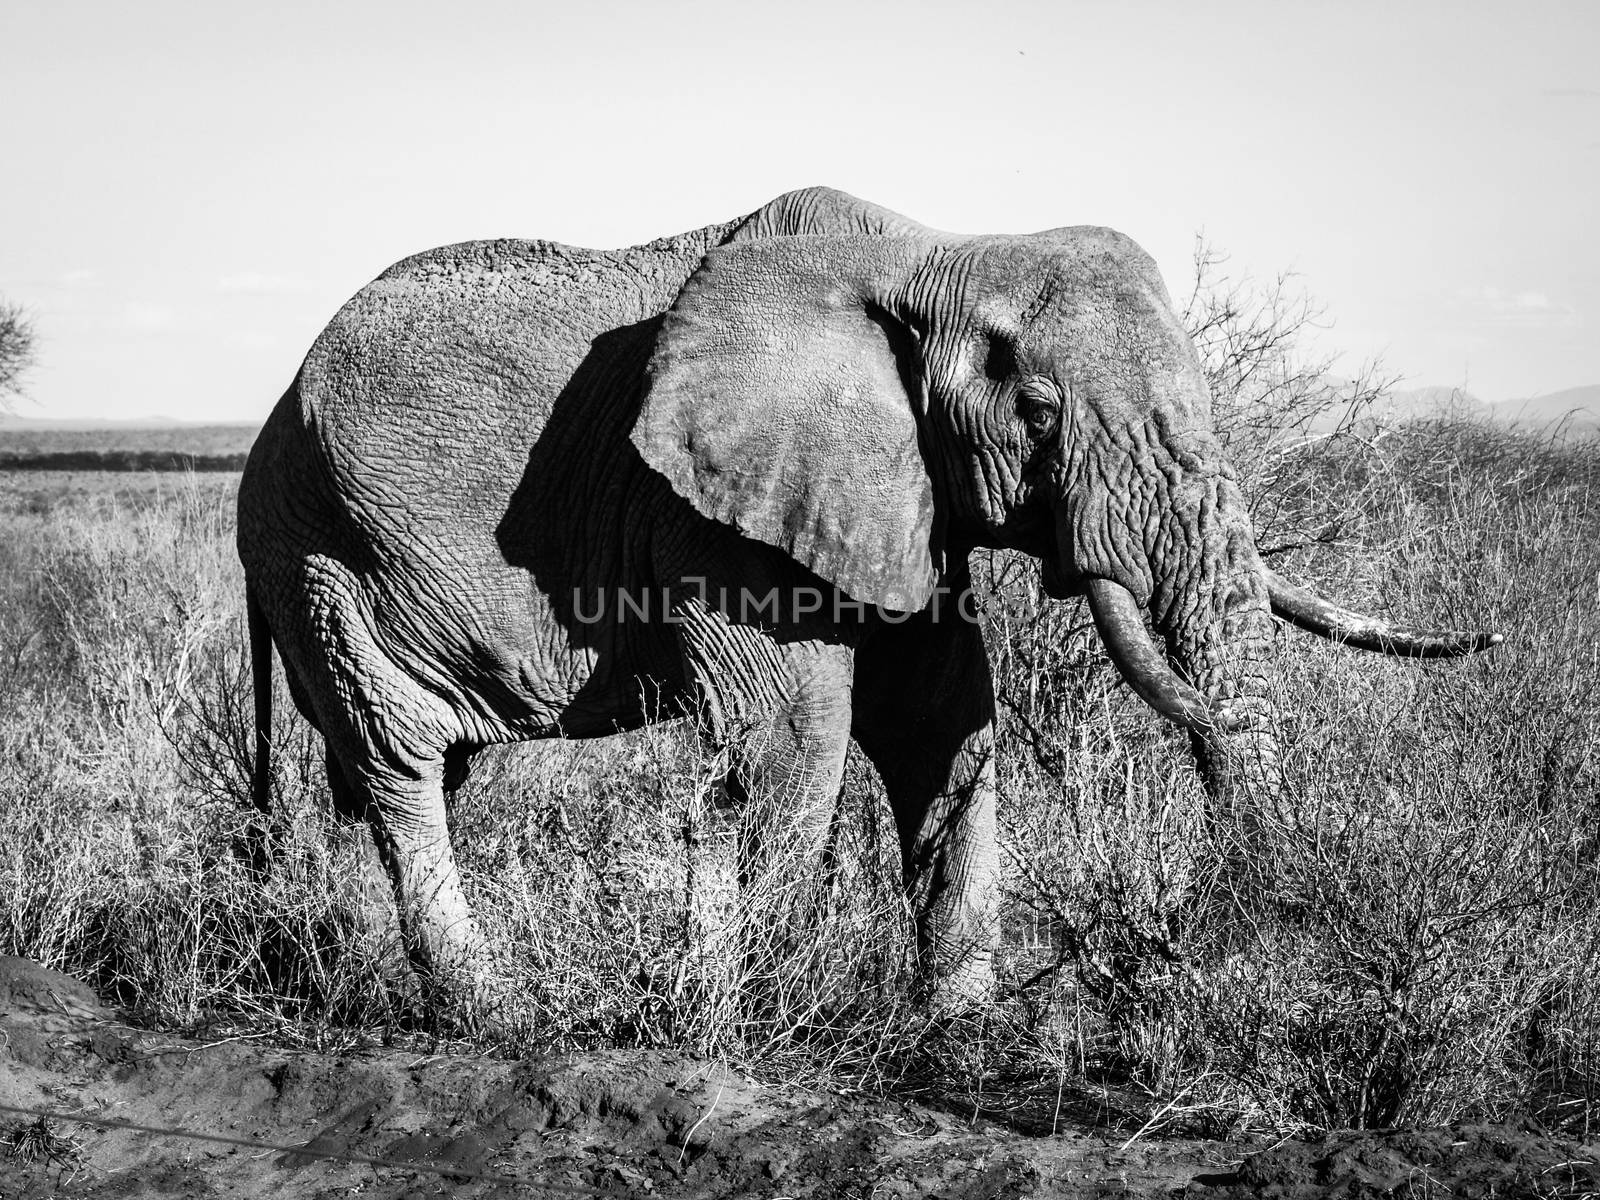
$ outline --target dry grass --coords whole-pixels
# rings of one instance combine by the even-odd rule
[[[1600,713],[1596,579],[1600,577],[1600,447],[1447,423],[1287,455],[1270,484],[1288,528],[1338,528],[1276,564],[1353,602],[1410,619],[1502,630],[1509,642],[1492,656],[1440,666],[1393,663],[1286,634],[1281,661],[1290,790],[1246,827],[1207,824],[1185,745],[1120,688],[1076,606],[994,607],[989,635],[1003,710],[1001,756],[1007,895],[1002,1005],[980,1019],[931,1023],[910,1001],[907,916],[895,881],[896,853],[875,778],[856,760],[838,821],[839,869],[831,880],[792,854],[744,894],[732,886],[736,825],[715,803],[714,765],[679,725],[596,742],[486,751],[453,814],[462,867],[520,997],[504,1050],[671,1044],[736,1057],[785,1076],[817,1075],[1001,1112],[1041,1130],[1085,1114],[1138,1126],[1373,1125],[1531,1111],[1576,1127],[1590,1120],[1597,1069]],[[142,498],[0,503],[0,951],[81,974],[153,1023],[256,1030],[299,1045],[442,1036],[405,969],[387,893],[364,834],[330,815],[316,741],[279,696],[278,867],[264,885],[249,879],[234,852],[246,824],[247,682],[228,490],[191,481]],[[986,574],[1014,600],[1035,588],[1027,565],[997,557]]]
[[[57,1132],[46,1118],[41,1117],[31,1122],[18,1124],[6,1129],[0,1129],[0,1148],[6,1156],[28,1164],[38,1163],[53,1164],[71,1168],[80,1164],[83,1156],[82,1142],[73,1136]]]

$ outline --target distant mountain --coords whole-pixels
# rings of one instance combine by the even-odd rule
[[[1532,398],[1488,403],[1462,389],[1438,386],[1390,391],[1360,413],[1358,419],[1385,425],[1449,416],[1476,418],[1526,429],[1543,430],[1559,426],[1563,431],[1581,435],[1600,434],[1600,385],[1588,385]],[[1312,431],[1325,433],[1348,417],[1346,410],[1335,408],[1312,423]]]
[[[1367,415],[1394,420],[1411,420],[1442,416],[1493,417],[1493,406],[1459,387],[1431,386],[1414,389],[1397,390],[1387,393],[1367,411]]]
[[[1449,415],[1492,418],[1493,410],[1491,406],[1462,389],[1436,386],[1386,392],[1373,403],[1362,408],[1356,416],[1359,421],[1388,425],[1397,424]],[[1350,417],[1348,406],[1336,404],[1313,420],[1310,428],[1312,433],[1327,433],[1348,421]],[[1354,385],[1345,380],[1327,379],[1329,384],[1347,393]]]
[[[1560,424],[1575,432],[1600,432],[1600,384],[1577,387],[1526,399],[1508,401],[1494,406],[1497,418],[1502,418],[1532,427],[1542,427]]]

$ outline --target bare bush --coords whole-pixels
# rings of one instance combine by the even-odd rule
[[[1297,285],[1294,273],[1280,273],[1268,282],[1227,271],[1228,257],[1197,235],[1193,258],[1193,276],[1181,317],[1199,353],[1212,397],[1214,419],[1222,445],[1237,469],[1265,556],[1271,557],[1288,546],[1337,537],[1348,520],[1339,497],[1323,494],[1307,496],[1298,484],[1299,466],[1312,456],[1334,452],[1353,436],[1359,419],[1398,379],[1375,360],[1362,363],[1353,378],[1341,379],[1331,374],[1337,356],[1309,353],[1305,341],[1312,330],[1322,328],[1327,311]]]
[[[31,320],[20,306],[0,300],[0,404],[9,396],[20,394],[22,376],[34,363],[36,351],[36,334]]]

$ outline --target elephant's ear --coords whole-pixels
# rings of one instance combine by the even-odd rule
[[[738,243],[711,251],[664,318],[649,372],[647,393],[631,438],[644,459],[702,514],[785,552],[857,601],[908,612],[925,607],[943,564],[935,540],[934,491],[919,447],[918,420],[924,402],[914,337],[883,301],[915,268],[926,248],[876,237],[798,237]]]

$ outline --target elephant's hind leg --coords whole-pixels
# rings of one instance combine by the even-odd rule
[[[411,962],[447,1002],[488,999],[493,989],[493,962],[466,898],[450,840],[443,791],[443,757],[410,763],[398,770],[396,764],[367,765],[360,771],[360,790],[366,797],[374,841],[393,884]]]
[[[341,815],[366,817],[393,887],[409,958],[448,1001],[488,997],[494,984],[489,955],[465,896],[447,828],[444,790],[448,776],[464,775],[465,755],[453,751],[461,733],[447,706],[398,667],[375,641],[358,591],[337,565],[312,561],[304,578],[308,602],[296,609],[310,616],[286,647],[304,694],[327,743],[329,779]]]

